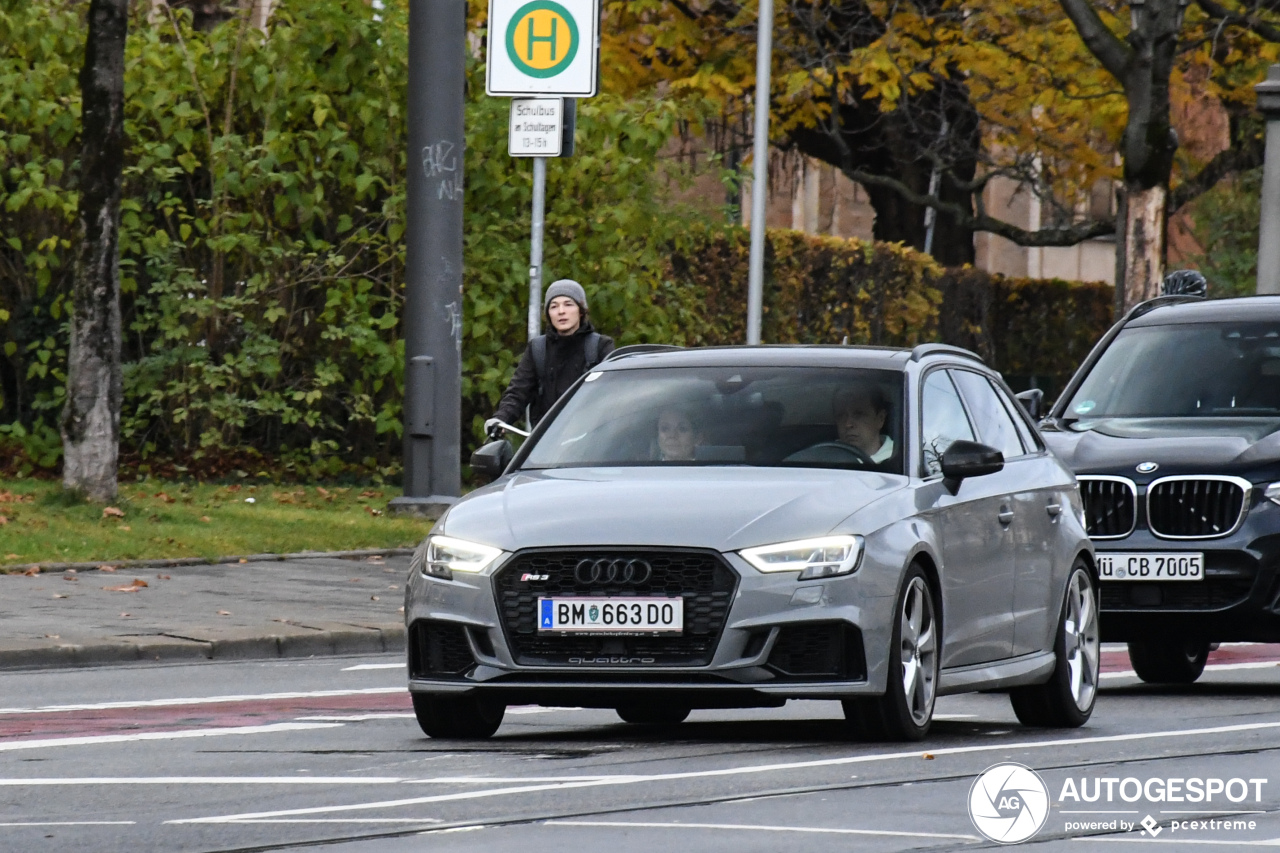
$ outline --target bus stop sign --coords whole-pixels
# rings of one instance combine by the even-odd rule
[[[486,92],[491,96],[521,96],[544,95],[571,97],[589,97],[596,95],[598,80],[599,0],[490,0],[489,15]]]

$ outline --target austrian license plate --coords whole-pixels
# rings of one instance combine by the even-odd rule
[[[1191,581],[1202,580],[1204,576],[1203,553],[1145,552],[1111,552],[1095,554],[1101,580],[1151,581]]]
[[[539,598],[539,631],[566,633],[612,633],[616,634],[647,633],[680,634],[683,628],[683,599],[668,597],[574,597],[570,598]]]

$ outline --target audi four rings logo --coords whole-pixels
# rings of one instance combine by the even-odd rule
[[[578,582],[584,584],[605,583],[642,584],[648,581],[652,574],[652,567],[646,560],[635,558],[601,558],[599,559],[583,559],[576,566],[574,576]]]

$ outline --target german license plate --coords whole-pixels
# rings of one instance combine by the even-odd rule
[[[1203,553],[1151,552],[1112,552],[1096,554],[1100,578],[1104,580],[1151,581],[1191,581],[1202,580],[1204,576]]]
[[[655,633],[680,634],[683,628],[683,599],[678,597],[573,597],[569,598],[539,598],[539,631],[566,633]]]

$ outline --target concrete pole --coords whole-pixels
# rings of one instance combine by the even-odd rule
[[[1257,258],[1257,294],[1280,294],[1280,65],[1271,65],[1266,81],[1256,86],[1258,108],[1266,120],[1266,136],[1263,185],[1261,194],[1259,238],[1259,248]]]
[[[761,343],[766,205],[768,193],[768,137],[769,133],[773,12],[773,0],[759,0],[754,129],[752,199],[750,238],[747,343],[753,345]]]
[[[528,319],[528,337],[530,341],[540,334],[542,290],[543,240],[545,217],[546,157],[534,157],[533,162],[532,215],[530,277]]]
[[[394,511],[437,517],[460,496],[460,420],[463,240],[464,102],[466,31],[466,0],[409,0],[407,226],[404,325],[406,364],[404,414],[404,496],[390,501]]]

